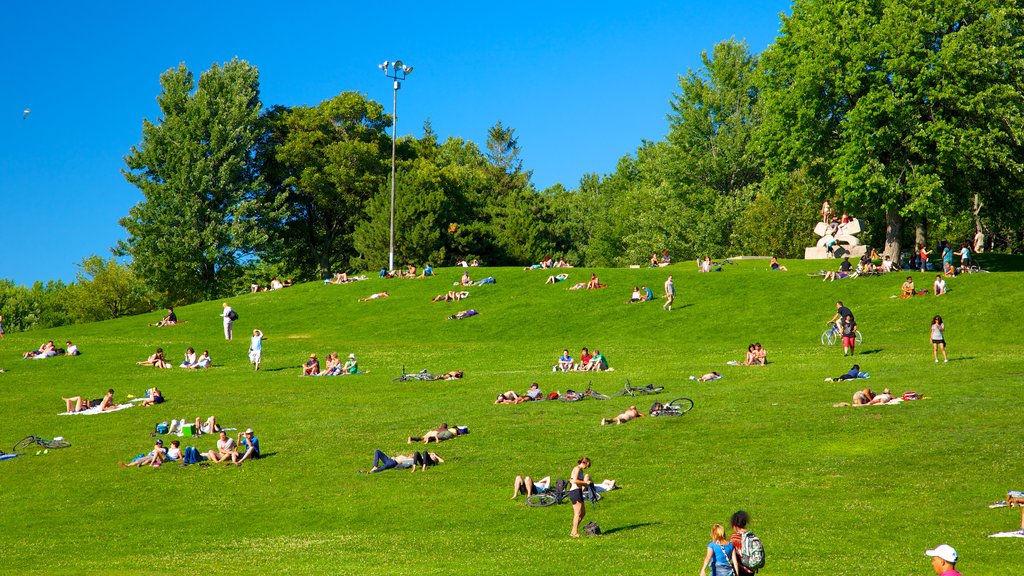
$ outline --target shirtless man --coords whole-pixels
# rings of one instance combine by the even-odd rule
[[[619,424],[638,418],[643,417],[643,414],[638,411],[635,405],[630,407],[621,414],[613,418],[601,419],[601,425],[605,425],[609,422],[613,422]]]
[[[113,401],[114,390],[110,388],[102,399],[89,401],[80,396],[69,398],[61,398],[66,402],[66,412],[79,412],[84,408],[99,407],[100,411],[106,411],[114,409],[116,406]]]

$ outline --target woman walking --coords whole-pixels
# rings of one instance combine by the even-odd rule
[[[573,518],[570,536],[577,539],[580,536],[579,531],[579,526],[585,515],[585,510],[583,500],[583,487],[591,484],[591,478],[589,474],[585,474],[583,471],[590,467],[590,459],[587,457],[582,457],[570,473],[570,489],[567,493],[567,496],[572,505],[573,511]]]
[[[712,568],[711,576],[735,576],[738,572],[738,562],[735,548],[732,542],[725,538],[724,526],[716,524],[712,527],[711,534],[712,541],[708,544],[706,556],[699,576],[706,576],[707,569],[710,564]]]
[[[944,359],[944,363],[948,361],[946,350],[946,344],[944,338],[944,324],[940,315],[936,315],[933,319],[931,325],[931,339],[933,346],[933,357],[935,362],[938,362],[937,355],[940,348]]]

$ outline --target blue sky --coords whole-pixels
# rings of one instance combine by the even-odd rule
[[[499,120],[517,130],[525,167],[534,171],[534,184],[540,189],[559,182],[572,189],[584,173],[611,173],[620,157],[635,150],[643,139],[660,140],[666,132],[666,113],[680,73],[700,66],[700,52],[729,37],[744,40],[758,53],[775,39],[781,11],[790,11],[788,0],[721,0],[717,2],[592,2],[504,3],[346,2],[302,3],[227,2],[131,3],[7,3],[0,28],[0,234],[0,276],[22,284],[51,279],[73,280],[77,263],[90,254],[109,255],[109,248],[125,235],[117,222],[142,196],[120,176],[124,153],[140,140],[143,118],[157,119],[158,75],[183,61],[196,73],[237,56],[259,67],[263,105],[313,105],[345,90],[361,91],[391,110],[391,84],[375,66],[385,60],[401,59],[415,68],[399,93],[399,134],[418,134],[428,116],[440,137],[455,136],[484,143],[487,128]]]

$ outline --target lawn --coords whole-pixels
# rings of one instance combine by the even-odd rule
[[[1024,379],[1017,324],[1023,272],[1011,271],[957,277],[946,296],[894,299],[905,274],[825,283],[808,276],[821,262],[789,261],[790,272],[769,272],[763,260],[728,265],[721,273],[697,274],[691,262],[660,269],[595,269],[608,289],[570,292],[566,285],[589,277],[591,269],[570,269],[570,282],[545,286],[546,271],[505,268],[472,269],[474,280],[492,274],[497,284],[471,288],[468,301],[431,304],[430,298],[449,289],[462,270],[444,269],[424,280],[371,280],[340,286],[312,283],[228,300],[240,315],[233,342],[223,340],[219,300],[176,309],[183,326],[150,328],[162,313],[15,335],[1,341],[0,449],[28,434],[65,437],[73,447],[0,462],[4,513],[0,518],[1,573],[134,573],[587,574],[698,573],[712,523],[726,523],[732,511],[746,509],[767,551],[766,575],[930,574],[924,550],[946,542],[958,549],[964,574],[1024,573],[1024,540],[985,537],[1020,525],[1019,511],[986,508],[1010,489],[1024,489],[1019,403]],[[214,414],[225,426],[255,429],[267,457],[241,466],[122,469],[116,464],[151,448],[154,423]],[[592,458],[594,479],[613,478],[623,485],[587,514],[606,530],[603,536],[568,539],[571,510],[567,504],[539,510],[510,499],[515,475],[564,477],[584,454]],[[666,386],[659,400],[689,395],[697,406],[686,416],[599,426],[632,402],[627,398],[494,406],[495,394],[538,382],[544,391],[593,388],[608,394],[628,381]],[[405,440],[443,422],[470,427],[471,433],[436,447],[447,463],[424,472],[391,471],[366,476],[375,448],[391,454],[407,449]],[[121,400],[155,386],[164,391],[166,404],[94,416],[59,416],[62,395],[100,396],[110,386]],[[834,409],[833,403],[850,400],[859,383],[822,382],[848,370],[854,361],[871,374],[870,387],[919,392],[929,399],[895,406]],[[853,361],[817,340],[838,298],[853,308],[865,340]],[[322,356],[355,352],[367,375],[301,379],[299,365],[312,351]],[[210,350],[215,366],[205,372],[136,367],[159,345],[176,364],[187,346]],[[551,373],[563,347],[578,355],[582,345],[605,353],[615,370],[603,373]],[[659,302],[625,305],[633,286],[647,283],[659,296],[667,273],[675,274],[676,310],[664,312]],[[47,339],[75,341],[84,355],[23,362],[19,354]],[[936,313],[944,317],[951,361],[933,363],[928,328]],[[410,371],[466,371],[462,381],[392,383],[404,365]],[[756,340],[770,352],[768,367],[728,367]],[[247,362],[248,333],[264,330],[264,369],[255,374]],[[725,374],[721,381],[697,384],[686,377],[713,370]],[[993,269],[1020,270],[1019,259],[990,260]],[[204,436],[182,442],[209,451],[217,438]],[[444,318],[467,307],[481,314],[460,322]],[[393,296],[369,303],[355,300],[383,289]],[[934,274],[912,274],[919,285],[930,287]],[[634,401],[646,413],[654,397]]]

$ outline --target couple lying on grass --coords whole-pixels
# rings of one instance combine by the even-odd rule
[[[438,295],[432,299],[432,302],[452,302],[459,301],[466,298],[470,295],[468,291],[448,291],[447,293]]]
[[[434,452],[423,451],[422,453],[416,452],[409,454],[397,454],[393,457],[389,457],[383,452],[379,450],[375,450],[373,467],[368,471],[361,471],[361,473],[374,473],[392,469],[410,469],[415,472],[417,465],[423,472],[429,466],[434,466],[446,461]]]
[[[600,283],[599,279],[595,274],[591,274],[590,280],[586,283],[582,282],[576,284],[568,288],[570,290],[590,290],[604,288],[608,286]]]
[[[225,431],[221,431],[216,450],[211,450],[201,455],[196,448],[189,447],[182,451],[178,440],[171,441],[171,448],[165,449],[162,439],[157,439],[154,448],[147,454],[138,456],[129,463],[119,462],[121,468],[149,466],[159,466],[168,461],[177,461],[185,464],[187,452],[193,452],[193,458],[196,462],[205,461],[240,466],[246,459],[256,459],[260,457],[260,447],[259,442],[251,428],[238,435],[237,441],[229,437]]]
[[[599,350],[595,350],[593,356],[585,346],[582,350],[579,363],[575,363],[574,359],[569,353],[567,349],[563,349],[563,353],[558,359],[557,364],[553,367],[553,371],[601,371],[610,370],[608,363],[606,359]]]
[[[520,395],[511,390],[498,395],[494,404],[516,404],[544,399],[544,395],[537,382],[531,384],[530,388],[524,394]]]
[[[65,355],[75,356],[80,354],[77,346],[72,344],[70,340],[66,342],[66,348],[57,348],[52,340],[40,345],[38,349],[23,353],[23,359],[44,359],[56,356]]]
[[[468,433],[468,428],[463,426],[457,426],[450,429],[447,423],[442,423],[438,428],[427,431],[423,435],[418,437],[412,436],[408,437],[407,442],[409,444],[422,441],[425,444],[432,442],[438,443]]]

